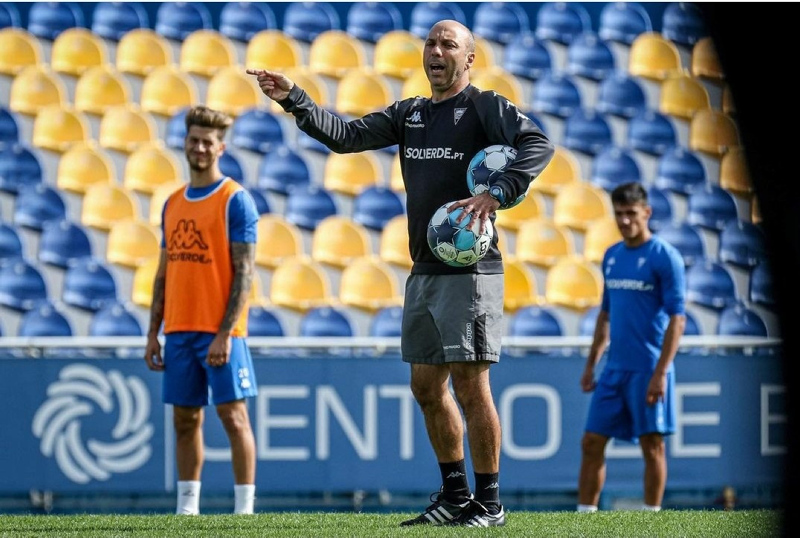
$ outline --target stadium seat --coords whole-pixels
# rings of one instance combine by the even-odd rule
[[[38,245],[38,260],[45,264],[64,269],[82,257],[89,257],[93,255],[93,249],[87,230],[78,223],[65,219],[48,221],[43,223],[41,236]]]
[[[156,234],[156,229],[148,223],[134,219],[117,220],[112,224],[108,234],[106,260],[110,263],[129,268],[136,268],[150,258],[159,254],[160,248],[160,234]]]
[[[213,23],[210,11],[206,4],[195,2],[164,2],[159,5],[156,15],[154,31],[171,40],[181,42],[194,31],[202,29],[213,29]]]
[[[15,144],[19,142],[19,126],[15,117],[15,113],[12,112],[4,106],[0,104],[0,142],[3,146]]]
[[[628,68],[628,73],[635,76],[660,82],[672,76],[682,74],[683,68],[680,53],[676,45],[658,32],[652,31],[639,34],[631,44]]]
[[[475,58],[473,64],[472,69],[476,71],[494,66],[498,64],[492,43],[488,40],[474,34],[475,48]]]
[[[530,22],[526,11],[521,5],[515,2],[481,2],[475,10],[472,31],[477,35],[492,42],[507,45],[518,33],[530,31]]]
[[[158,131],[155,121],[149,112],[145,111],[135,104],[129,104],[108,108],[102,118],[100,123],[98,140],[101,147],[129,154],[133,152],[140,146],[149,142],[153,142],[157,139]]]
[[[238,2],[230,1],[225,3],[220,12],[219,27],[221,34],[234,41],[248,43],[255,35],[265,30],[274,30],[278,28],[276,16],[269,4],[264,2]]]
[[[688,310],[684,312],[685,319],[686,321],[683,336],[697,336],[702,335],[702,331],[699,323],[696,316]]]
[[[0,191],[15,195],[23,186],[32,186],[43,182],[43,169],[40,160],[31,148],[24,144],[18,143],[16,144],[5,144],[0,147]]]
[[[401,336],[402,328],[402,323],[403,307],[398,305],[381,308],[375,312],[371,319],[368,331],[370,337],[397,337]]]
[[[61,154],[77,143],[86,141],[91,138],[91,128],[87,118],[82,112],[78,111],[71,105],[59,105],[55,104],[43,107],[39,112],[34,121],[32,135],[32,143],[35,148],[49,150]]]
[[[121,185],[96,183],[89,186],[84,193],[81,217],[81,224],[103,231],[109,231],[115,221],[139,217],[139,208],[135,198],[125,189]]]
[[[629,120],[627,138],[628,146],[634,149],[653,156],[661,156],[670,148],[678,144],[678,135],[676,127],[668,116],[652,109],[644,109]]]
[[[492,66],[481,70],[472,76],[471,83],[475,86],[483,90],[493,90],[519,107],[526,108],[528,99],[525,98],[523,88],[517,79],[510,73],[498,66]]]
[[[66,29],[57,36],[52,46],[50,64],[54,71],[60,73],[77,77],[91,67],[105,65],[108,61],[108,53],[105,42],[86,28],[78,27]]]
[[[289,195],[294,188],[307,188],[311,182],[310,167],[304,158],[285,144],[280,144],[264,155],[260,162],[257,181],[258,189],[285,196]]]
[[[597,318],[601,307],[598,305],[589,308],[582,313],[579,323],[578,335],[584,337],[589,336],[593,336],[595,330]]]
[[[625,183],[642,181],[642,174],[638,164],[632,153],[629,149],[615,145],[608,145],[593,157],[590,182],[609,192],[618,186]]]
[[[119,105],[123,105],[130,102],[132,92],[128,82],[110,63],[105,65],[91,67],[84,71],[78,80],[75,89],[74,102],[76,110],[101,117],[107,108]]]
[[[424,2],[420,1],[414,3],[411,9],[409,31],[422,39],[426,39],[430,29],[436,23],[442,20],[455,20],[465,25],[467,24],[466,17],[463,10],[457,3],[443,2]]]
[[[227,113],[235,118],[244,111],[257,106],[261,103],[262,94],[254,78],[246,74],[242,68],[238,66],[222,67],[212,76],[207,87],[206,104],[210,107]]]
[[[567,50],[567,58],[566,71],[573,76],[580,77],[596,82],[601,81],[616,70],[615,59],[610,46],[589,29],[575,36],[570,43]]]
[[[647,98],[644,89],[638,79],[622,71],[617,71],[610,74],[599,83],[597,101],[594,108],[599,112],[627,119],[632,118],[647,107]]]
[[[517,230],[528,220],[545,216],[547,211],[546,203],[541,192],[530,189],[520,203],[511,208],[496,212],[495,226],[504,228],[510,230]]]
[[[28,311],[21,317],[17,332],[17,336],[22,337],[73,337],[73,330],[71,324],[62,312],[61,313],[51,301],[41,301],[35,307]]]
[[[249,186],[249,182],[238,157],[236,157],[234,153],[228,150],[223,153],[219,159],[219,165],[220,171],[224,176],[229,177],[235,180],[239,183],[245,186]]]
[[[748,297],[752,303],[770,308],[774,308],[776,303],[774,285],[771,261],[767,260],[762,260],[762,262],[753,267],[751,271],[749,280]]]
[[[121,37],[116,50],[116,67],[119,72],[145,77],[155,68],[172,65],[173,59],[173,51],[165,37],[148,28],[139,28],[128,32]]]
[[[589,308],[600,304],[602,298],[603,278],[599,269],[595,264],[576,256],[562,258],[547,271],[545,297],[548,304],[561,306],[582,312]]]
[[[131,289],[131,299],[134,304],[141,307],[151,308],[153,287],[155,276],[159,265],[160,255],[149,259],[138,267],[134,273]]]
[[[105,305],[92,316],[88,330],[88,336],[97,337],[131,337],[144,336],[144,332],[141,324],[129,306],[127,302],[119,301]]]
[[[690,122],[689,145],[690,149],[714,156],[719,158],[731,148],[741,146],[738,127],[734,119],[722,111],[711,109],[705,109],[697,112]]]
[[[363,189],[354,199],[352,214],[353,220],[371,230],[382,231],[387,222],[394,217],[405,213],[405,207],[402,199],[397,193],[386,187],[376,185]]]
[[[132,153],[127,158],[124,171],[123,185],[127,190],[152,195],[156,188],[163,184],[172,184],[182,181],[182,169],[180,164],[172,151],[165,146],[161,141],[141,145]]]
[[[43,53],[41,45],[37,38],[22,28],[9,27],[5,27],[0,30],[0,74],[14,76],[27,67],[40,64],[43,58]]]
[[[0,221],[0,266],[6,261],[13,258],[24,257],[23,248],[19,233],[13,225]]]
[[[276,312],[270,307],[263,305],[250,305],[248,313],[248,336],[253,337],[281,337],[286,336],[286,332],[283,323]]]
[[[404,81],[401,88],[401,100],[418,96],[427,97],[431,97],[431,92],[430,83],[425,72],[421,67],[412,71]]]
[[[741,336],[764,337],[769,336],[766,323],[762,317],[754,310],[740,302],[723,309],[720,313],[717,328],[717,335],[722,336]]]
[[[298,41],[280,30],[274,29],[266,29],[260,31],[248,40],[245,52],[245,65],[249,68],[269,68],[279,70],[285,70],[291,68],[297,68],[303,66],[303,51]]]
[[[537,113],[550,115],[565,119],[575,111],[581,108],[581,95],[577,85],[570,75],[552,71],[537,80],[530,104],[530,108]]]
[[[330,30],[338,30],[342,28],[339,16],[333,5],[328,2],[292,2],[287,7],[284,13],[283,25],[282,29],[284,33],[297,40],[306,43],[310,43],[321,33]]]
[[[694,152],[683,146],[677,145],[670,148],[659,157],[656,176],[654,182],[656,187],[684,195],[688,195],[693,191],[704,186],[707,180],[705,168],[702,162]]]
[[[163,207],[170,195],[179,188],[185,187],[185,183],[182,181],[169,184],[163,184],[158,186],[150,196],[148,222],[154,226],[161,226],[162,213]]]
[[[360,309],[373,314],[383,308],[402,304],[403,300],[397,278],[390,266],[375,256],[364,256],[353,260],[342,272],[339,288],[339,299],[342,304]]]
[[[650,15],[644,5],[638,2],[607,2],[600,11],[598,34],[601,39],[629,45],[641,34],[648,32],[652,32],[653,28]]]
[[[420,68],[420,59],[423,53],[423,40],[412,33],[402,29],[387,32],[379,38],[375,45],[373,53],[373,67],[377,73],[401,80],[407,79],[410,74]]]
[[[237,62],[236,51],[232,41],[215,29],[198,29],[187,35],[182,42],[180,49],[179,65],[183,72],[209,78],[222,68],[235,66]]]
[[[726,78],[712,37],[707,36],[698,39],[692,47],[691,56],[690,72],[693,76],[716,81],[720,81]]]
[[[575,254],[575,247],[572,232],[565,226],[559,225],[545,215],[525,221],[521,224],[517,232],[516,251],[516,257],[521,261],[533,264],[540,267],[551,267],[562,258]]]
[[[536,336],[545,337],[558,337],[565,336],[563,327],[556,314],[551,308],[543,305],[529,305],[518,310],[511,318],[509,326],[509,336],[520,337],[532,337]]]
[[[335,109],[338,113],[355,117],[360,117],[369,113],[381,111],[392,104],[394,100],[392,92],[387,79],[370,68],[350,69],[339,82],[336,97]]]
[[[270,300],[275,306],[287,308],[294,311],[304,312],[312,308],[333,304],[330,292],[330,281],[323,267],[306,256],[299,256],[285,259],[273,272],[270,288]]]
[[[694,264],[686,270],[686,300],[691,303],[718,311],[737,302],[735,282],[731,273],[723,264],[706,260]]]
[[[700,110],[711,108],[710,98],[707,89],[699,80],[688,74],[682,74],[667,78],[661,84],[659,107],[660,112],[688,121]]]
[[[665,226],[673,223],[675,214],[674,208],[670,198],[665,192],[655,186],[648,189],[648,200],[652,209],[652,213],[649,222],[650,231],[657,232]]]
[[[341,154],[333,153],[327,157],[324,167],[323,186],[330,191],[352,197],[356,196],[368,187],[379,186],[383,183],[382,165],[373,152],[363,152],[361,153],[349,153]]]
[[[79,194],[83,194],[90,185],[97,183],[111,184],[116,182],[116,174],[113,162],[103,149],[98,147],[97,143],[91,140],[87,142],[77,143],[64,152],[59,160],[56,181],[56,185],[60,190]]]
[[[358,39],[372,44],[377,43],[381,37],[389,32],[404,29],[401,12],[393,2],[355,2],[348,8],[346,16],[346,32]]]
[[[729,84],[725,84],[723,88],[722,97],[722,112],[726,114],[732,118],[736,118],[736,106],[733,98],[733,94]]]
[[[269,152],[274,148],[284,143],[283,129],[277,116],[265,109],[258,107],[253,107],[244,111],[235,119],[231,131],[231,143],[235,148],[243,149],[263,155]]]
[[[21,27],[22,23],[19,10],[15,4],[10,2],[2,2],[0,5],[0,28],[12,27],[17,28]]]
[[[557,194],[566,186],[575,182],[582,180],[581,169],[580,164],[575,155],[572,151],[565,147],[557,144],[552,159],[546,167],[540,174],[531,184],[531,189],[537,191],[553,196]]]
[[[14,78],[11,84],[8,104],[10,111],[31,116],[36,116],[42,108],[53,105],[66,106],[68,97],[66,87],[58,74],[54,72],[46,65],[37,64],[22,68]]]
[[[504,311],[508,314],[512,315],[522,308],[543,303],[543,299],[538,292],[535,275],[527,265],[518,258],[511,257],[504,260]]]
[[[101,2],[97,3],[92,14],[91,30],[95,34],[110,41],[117,42],[129,31],[136,29],[149,27],[149,18],[143,4],[137,1],[131,2]]]
[[[754,193],[754,189],[744,148],[740,146],[738,147],[733,147],[723,154],[720,161],[719,176],[720,186],[726,190],[736,195],[747,197]]]
[[[329,30],[319,34],[310,44],[308,66],[314,73],[340,80],[349,70],[367,67],[367,54],[363,44],[355,37],[342,30]]]
[[[96,312],[106,305],[117,301],[117,283],[108,266],[98,258],[81,258],[68,267],[64,275],[62,298],[64,303],[87,311]]]
[[[14,200],[14,211],[13,220],[15,225],[40,232],[45,222],[64,219],[67,215],[65,202],[62,194],[54,187],[46,183],[41,183],[20,188]]]
[[[394,217],[387,222],[381,232],[379,248],[379,255],[381,259],[391,265],[407,270],[411,269],[413,262],[410,256],[409,246],[408,223],[407,216],[403,214]]]
[[[338,213],[338,209],[332,193],[322,187],[312,184],[298,185],[288,193],[284,216],[288,221],[304,230],[314,231],[319,223],[325,218]]]
[[[260,216],[257,227],[257,239],[255,255],[255,260],[258,265],[271,269],[275,269],[286,259],[304,255],[303,241],[300,229],[280,215],[270,214]]]
[[[676,248],[682,256],[685,266],[688,267],[707,258],[705,244],[701,234],[700,229],[684,221],[670,224],[659,229],[657,235]]]
[[[0,304],[17,312],[25,312],[32,309],[39,302],[48,298],[47,285],[40,271],[35,264],[24,258],[14,258],[0,265]]]
[[[312,308],[303,314],[300,320],[299,331],[299,336],[304,337],[351,337],[355,336],[355,332],[353,323],[345,312],[338,307],[328,306],[323,306]]]
[[[502,65],[504,70],[515,76],[532,81],[536,81],[552,70],[553,62],[550,51],[544,43],[538,40],[533,32],[527,31],[516,35],[504,48]]]
[[[311,256],[315,261],[332,266],[342,270],[355,260],[361,257],[371,255],[371,242],[368,230],[345,215],[332,215],[320,221],[313,233],[311,245]]]
[[[620,233],[614,216],[610,216],[593,220],[586,230],[584,237],[583,256],[586,260],[597,264],[601,263],[607,249],[623,239]]]
[[[592,109],[578,108],[566,118],[562,140],[562,144],[570,150],[594,157],[605,148],[613,144],[613,136],[607,119],[601,114]]]
[[[552,41],[559,44],[568,45],[580,34],[591,29],[591,19],[585,6],[579,3],[567,2],[548,2],[542,4],[537,13],[535,33],[538,38],[547,41]]]
[[[697,225],[715,232],[721,232],[729,222],[734,221],[738,218],[736,202],[731,194],[718,185],[707,183],[703,187],[692,191],[688,197],[686,220],[689,224]]]
[[[259,215],[269,214],[272,213],[272,208],[270,203],[264,193],[253,186],[247,186],[246,189],[253,199],[255,203],[257,211]]]
[[[28,14],[27,30],[38,38],[53,42],[64,31],[78,27],[85,27],[83,12],[75,2],[52,2],[35,2],[31,4]]]
[[[672,2],[667,5],[664,10],[662,16],[662,33],[665,37],[678,45],[687,47],[691,47],[700,39],[708,35],[709,33],[706,27],[702,10],[699,6],[690,2]]]
[[[722,229],[719,236],[719,261],[745,268],[749,270],[767,259],[768,254],[765,234],[761,226],[738,219],[732,219]]]
[[[578,181],[563,186],[554,199],[553,208],[553,221],[560,226],[565,226],[573,230],[584,232],[595,219],[613,215],[609,194],[602,189],[588,182]]]

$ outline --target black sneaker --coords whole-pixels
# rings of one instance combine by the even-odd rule
[[[472,501],[471,496],[459,504],[450,502],[442,498],[442,491],[430,495],[432,503],[422,514],[412,519],[401,522],[401,526],[422,525],[431,525],[440,526],[450,524],[461,515],[464,510],[469,506]]]
[[[459,516],[449,523],[450,525],[470,527],[480,527],[505,526],[505,512],[502,505],[498,505],[498,511],[493,513],[490,509],[476,500],[470,499],[466,508],[462,510]]]

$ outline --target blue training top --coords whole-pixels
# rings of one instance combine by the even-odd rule
[[[610,325],[610,340],[606,368],[614,370],[639,371],[653,371],[659,359],[664,336],[670,315],[685,314],[685,271],[683,259],[677,249],[654,234],[649,241],[635,248],[629,248],[622,241],[608,248],[603,260],[604,287],[601,309],[609,313]]]

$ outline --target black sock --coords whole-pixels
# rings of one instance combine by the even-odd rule
[[[442,478],[443,492],[444,497],[451,501],[470,496],[470,491],[469,484],[467,480],[465,461],[463,459],[459,461],[444,463],[440,462],[439,465]]]
[[[489,508],[499,507],[499,473],[475,473],[475,482],[476,486],[475,490],[476,500],[480,502]]]

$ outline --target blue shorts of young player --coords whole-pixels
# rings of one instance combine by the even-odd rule
[[[652,405],[648,405],[646,401],[647,389],[652,376],[652,372],[611,370],[605,369],[599,377],[591,399],[585,431],[621,440],[637,443],[640,436],[651,433],[666,435],[674,433],[676,425],[675,404],[674,370],[668,373],[664,398]]]
[[[203,332],[177,332],[167,334],[165,338],[164,356],[163,403],[187,407],[199,407],[208,405],[210,400],[214,405],[230,402],[257,395],[257,385],[251,355],[244,338],[231,337],[231,349],[228,363],[219,367],[209,366],[206,362],[208,348],[215,335]]]

